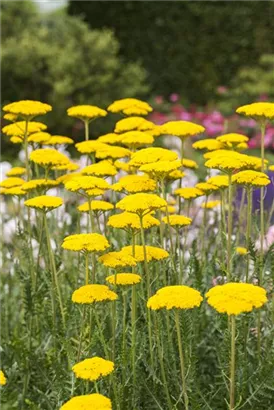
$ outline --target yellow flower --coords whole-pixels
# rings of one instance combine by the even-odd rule
[[[258,308],[262,306],[267,302],[266,291],[261,287],[246,283],[228,283],[224,285],[219,285],[212,288],[205,294],[208,299],[208,304],[220,313],[225,313],[229,315],[238,315],[245,312],[250,312],[254,308]]]
[[[74,365],[72,369],[76,377],[82,379],[91,381],[95,381],[102,377],[106,376],[112,373],[114,369],[114,362],[98,357],[94,357],[92,358],[86,359]]]
[[[13,136],[22,137],[25,135],[26,126],[26,122],[24,121],[20,121],[12,124],[6,125],[6,126],[2,128],[2,132],[7,135],[9,136]],[[44,124],[39,122],[30,122],[28,123],[27,134],[30,134],[38,132],[39,132],[46,129],[48,127]]]
[[[168,176],[171,172],[176,170],[182,166],[181,161],[177,160],[173,161],[160,161],[153,163],[145,164],[140,167],[139,170],[140,171],[147,173],[151,176],[156,179],[161,179]]]
[[[44,179],[35,179],[25,182],[24,180],[24,184],[20,187],[24,190],[26,191],[39,190],[41,187],[41,190],[46,190],[58,185],[59,185],[59,182],[54,180]]]
[[[146,252],[147,262],[156,261],[163,260],[161,259],[166,259],[169,255],[169,253],[163,249],[157,247],[151,246],[146,246]],[[143,262],[145,258],[144,257],[144,249],[142,245],[135,245],[135,253],[134,257],[137,261],[138,262]],[[126,246],[121,249],[121,253],[122,252],[127,255],[133,256],[133,250],[131,244],[130,246]]]
[[[250,104],[239,107],[236,111],[239,115],[240,114],[257,119],[270,119],[270,120],[274,118],[274,103],[264,102],[257,102]]]
[[[24,204],[29,207],[46,211],[46,212],[53,209],[60,207],[63,203],[63,202],[62,198],[58,197],[43,195],[41,196],[35,197],[25,201]]]
[[[94,189],[89,189],[85,191],[85,194],[89,197],[95,197],[100,196],[104,194],[105,190],[97,188],[92,188]]]
[[[207,183],[214,185],[220,188],[221,189],[228,187],[229,184],[228,180],[228,176],[226,175],[217,175],[212,177],[207,180]]]
[[[44,132],[40,131],[42,132],[36,132],[30,135],[27,140],[30,143],[35,143],[42,144],[47,142],[51,138],[51,134],[47,133],[48,132]]]
[[[134,285],[140,283],[142,279],[140,275],[132,273],[117,273],[119,274],[108,276],[106,279],[107,282],[113,285],[124,286]]]
[[[11,188],[21,186],[25,183],[25,180],[21,179],[23,178],[15,177],[11,177],[4,180],[0,183],[0,187],[7,188]]]
[[[257,166],[257,161],[253,157],[242,154],[232,151],[227,151],[231,154],[215,151],[210,154],[215,154],[213,157],[205,162],[205,166],[209,168],[213,168],[221,170],[224,172],[231,172],[235,170],[248,169],[253,168]],[[219,152],[219,156],[218,153]]]
[[[197,183],[195,187],[202,191],[203,191],[204,194],[208,195],[213,192],[219,189],[218,187],[207,182],[203,182],[201,183]]]
[[[183,178],[185,175],[185,173],[179,170],[175,170],[171,172],[166,176],[167,179],[174,180]]]
[[[123,171],[128,172],[130,171],[130,167],[129,163],[120,161],[118,160],[117,159],[114,163],[114,166],[118,169]]]
[[[68,163],[63,165],[58,165],[51,168],[54,170],[62,171],[63,170],[74,171],[78,169],[79,169],[80,166],[78,164],[71,162]]]
[[[247,248],[243,247],[236,247],[236,253],[240,255],[246,255],[248,252]]]
[[[115,268],[117,269],[126,267],[135,266],[137,265],[137,260],[133,257],[130,255],[126,253],[121,251],[116,251],[118,252],[111,252],[103,255],[98,258],[99,262],[100,262],[105,266],[111,268]]]
[[[124,118],[120,120],[116,123],[115,130],[113,130],[117,133],[124,133],[124,132],[136,130],[143,131],[151,130],[155,128],[155,124],[141,117],[127,117],[129,118]]]
[[[96,212],[97,211],[101,211],[103,212],[108,211],[114,209],[114,205],[108,202],[99,200],[95,200],[91,201],[91,210]],[[85,203],[79,206],[78,207],[77,209],[81,212],[89,212],[89,202],[85,202]]]
[[[216,200],[214,201],[209,201],[202,203],[201,207],[205,209],[205,208],[208,209],[212,209],[217,207],[220,206],[221,202],[222,201]]]
[[[129,166],[139,167],[142,165],[156,162],[161,161],[173,161],[178,159],[178,155],[174,152],[167,149],[155,147],[149,147],[151,148],[147,148],[140,150],[132,155],[131,159],[129,162]]]
[[[107,115],[107,111],[96,106],[90,105],[77,105],[79,106],[74,106],[69,108],[67,111],[68,116],[78,118],[84,121],[88,120],[89,121],[98,117],[104,117]]]
[[[64,404],[62,406],[60,409],[61,410],[110,410],[112,409],[111,400],[106,397],[100,394],[96,393],[88,395],[76,396],[74,397]]]
[[[26,173],[26,168],[22,167],[15,167],[11,168],[7,173],[6,171],[6,176],[10,177],[15,176],[20,176]]]
[[[185,121],[170,121],[162,125],[162,128],[165,133],[171,135],[176,136],[182,138],[188,137],[200,134],[204,132],[205,128],[197,124],[191,122]]]
[[[196,187],[185,187],[183,188],[179,188],[175,190],[174,194],[180,196],[180,197],[185,199],[185,200],[197,198],[197,197],[205,195],[203,194],[205,193]]]
[[[274,171],[274,165],[270,165],[268,169],[270,170],[268,171]]]
[[[151,179],[146,175],[128,175],[121,178],[120,179],[118,183],[112,185],[112,189],[119,192],[125,191],[129,193],[151,192],[155,190],[156,188],[156,182],[152,179]]]
[[[123,145],[134,148],[141,147],[141,146],[153,144],[154,140],[154,138],[150,135],[142,131],[128,131],[128,132],[121,134],[121,138],[120,140]]]
[[[22,100],[20,101],[8,104],[3,107],[3,111],[24,117],[32,117],[32,118],[39,115],[43,115],[51,111],[52,111],[52,107],[49,105],[38,101],[28,100]]]
[[[232,176],[232,182],[238,184],[248,186],[258,187],[262,187],[267,185],[271,182],[268,176],[262,172],[260,172],[252,170],[247,170],[245,171],[241,171],[237,173]]]
[[[116,205],[117,208],[125,211],[135,213],[141,216],[153,210],[161,208],[167,205],[166,201],[160,197],[154,194],[140,193],[136,193],[138,194],[133,194],[126,197],[119,201]]]
[[[6,120],[11,121],[11,122],[16,121],[16,120],[18,117],[18,115],[9,113],[6,114],[2,117]]]
[[[105,148],[106,144],[104,144],[98,140],[93,140],[91,141],[85,141],[75,144],[77,151],[83,154],[89,154],[97,152],[100,148],[101,149]]]
[[[108,183],[102,178],[100,178],[92,176],[77,176],[66,182],[65,183],[65,187],[68,191],[75,192],[84,191],[84,193],[95,188],[97,189],[104,190],[108,189],[110,187]]]
[[[30,160],[38,164],[43,167],[49,167],[68,164],[70,162],[69,158],[65,156],[65,155],[54,149],[38,149],[30,153]]]
[[[124,99],[116,100],[107,108],[109,112],[117,113],[121,112],[125,114],[126,115],[147,115],[148,113],[152,111],[152,107],[147,103],[143,101],[133,98],[126,98]]]
[[[104,146],[99,148],[99,150],[97,150],[95,154],[96,158],[101,159],[108,159],[106,158],[118,159],[131,156],[131,151],[125,148],[111,145],[104,144]]]
[[[22,144],[24,142],[22,138],[20,137],[14,136],[10,138],[10,142],[14,144]]]
[[[192,144],[192,146],[194,149],[211,151],[218,150],[222,148],[223,148],[223,144],[215,139],[203,139]]]
[[[203,299],[200,292],[187,286],[181,285],[177,285],[175,286],[170,286],[164,287],[157,291],[155,295],[149,298],[147,303],[147,307],[153,310],[166,309],[168,310],[173,309],[190,309],[195,307],[199,307]]]
[[[225,134],[216,138],[216,140],[221,142],[222,143],[229,146],[230,147],[238,144],[243,142],[247,142],[249,139],[248,137],[241,134],[235,133],[227,133],[229,134]]]
[[[69,137],[57,135],[52,135],[45,143],[45,145],[57,145],[72,144],[74,143],[73,139],[69,138]]]
[[[98,138],[97,140],[98,142],[107,144],[112,145],[119,144],[121,140],[121,136],[114,133],[109,133],[104,135],[103,135]]]
[[[111,246],[108,241],[103,235],[96,233],[89,233],[87,234],[76,234],[70,235],[64,238],[64,240],[62,244],[62,248],[73,251],[94,252],[100,252],[105,250]]]
[[[0,372],[0,384],[1,386],[5,385],[7,381],[3,371],[1,369]]]
[[[97,163],[95,163],[84,168],[83,168],[81,172],[82,174],[100,176],[113,176],[117,174],[117,170],[115,166],[109,161],[108,160],[104,160]]]
[[[190,225],[192,221],[192,219],[183,215],[170,215],[168,219],[166,216],[162,218],[162,220],[165,224],[169,224],[172,226],[173,226],[177,227]]]
[[[22,196],[26,195],[26,191],[23,190],[21,186],[15,186],[17,187],[7,188],[0,188],[0,194],[4,195],[17,196]]]
[[[136,214],[128,212],[122,212],[122,213],[115,215],[110,216],[108,220],[107,225],[112,227],[115,228],[129,230],[139,230],[141,229],[140,220],[139,216]],[[144,229],[147,229],[153,226],[159,226],[160,222],[150,214],[148,214],[143,217],[143,225]]]
[[[185,168],[196,169],[198,168],[198,164],[195,161],[188,159],[185,158],[181,160],[181,163],[184,169]]]
[[[171,214],[175,214],[176,212],[176,207],[170,205],[169,204],[167,208],[165,207],[161,208],[161,211],[166,214],[167,211],[169,215]]]

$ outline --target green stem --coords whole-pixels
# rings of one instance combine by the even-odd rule
[[[265,188],[261,186],[260,193],[260,228],[261,232],[260,233],[260,264],[259,281],[259,285],[262,285],[263,278],[263,274],[264,266],[263,268],[264,248],[264,236],[265,238],[264,231],[264,196]],[[265,139],[265,130],[266,126],[265,122],[262,122],[261,125],[261,172],[265,173],[264,172],[265,164],[264,165],[265,153],[264,147]]]
[[[228,175],[228,223],[227,234],[228,232],[227,241],[227,277],[228,283],[231,279],[231,261],[232,251],[231,253],[232,247],[232,175],[230,172]]]
[[[89,121],[87,120],[84,121],[85,127],[85,140],[88,141],[89,139]]]
[[[235,350],[236,334],[236,330],[235,315],[231,315],[231,347],[230,368],[230,397],[229,410],[234,410],[235,408]]]
[[[87,251],[85,254],[85,285],[88,285],[89,283],[89,254]]]
[[[249,274],[250,259],[249,250],[251,234],[251,229],[252,209],[252,187],[248,187],[247,190],[247,219],[246,238],[246,247],[248,251],[247,255],[246,256],[246,282],[248,282]]]
[[[132,302],[131,323],[132,327],[131,338],[131,361],[132,365],[133,383],[133,391],[135,391],[136,379],[136,365],[135,361],[136,351],[136,287],[134,284],[132,287]]]
[[[182,345],[181,333],[180,328],[179,317],[179,313],[177,309],[175,311],[175,320],[177,336],[178,345],[180,362],[181,373],[182,383],[183,394],[184,398],[185,410],[189,410],[189,401],[187,392],[186,379],[185,369],[184,356]]]

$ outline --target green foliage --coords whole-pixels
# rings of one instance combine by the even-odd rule
[[[199,2],[183,1],[165,1],[161,2],[147,1],[90,2],[86,1],[69,1],[69,13],[83,16],[92,28],[98,28],[107,27],[113,29],[121,45],[121,55],[125,56],[129,61],[141,61],[149,74],[149,81],[155,93],[167,96],[173,92],[179,93],[183,99],[191,103],[207,103],[215,97],[216,89],[219,85],[229,86],[233,80],[239,68],[256,64],[261,54],[268,54],[273,53],[273,43],[271,34],[274,29],[273,15],[274,11],[274,3],[269,1],[263,3],[263,7],[261,1],[247,2],[239,2],[235,8],[235,2],[223,1],[203,1]]]

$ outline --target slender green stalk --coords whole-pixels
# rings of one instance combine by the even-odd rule
[[[91,206],[91,200],[90,196],[87,197],[88,201],[89,211],[89,215],[91,227],[91,230],[94,234],[95,230],[94,218]]]
[[[89,254],[87,251],[85,254],[85,285],[88,285],[89,283]]]
[[[235,350],[236,334],[236,330],[235,315],[231,315],[231,347],[230,368],[230,395],[229,410],[234,410],[235,408]]]
[[[230,172],[228,175],[228,214],[227,241],[227,280],[230,281],[231,279],[231,270],[232,262],[231,264],[232,252],[232,175]]]
[[[187,392],[186,378],[185,365],[184,354],[182,344],[181,334],[180,327],[179,316],[179,312],[176,308],[175,311],[175,320],[177,337],[179,353],[180,363],[181,373],[182,383],[182,387],[184,399],[185,410],[189,410],[189,400]]]
[[[246,237],[246,247],[248,250],[248,252],[246,256],[246,282],[248,282],[249,274],[250,259],[249,250],[251,234],[251,229],[252,209],[252,187],[248,187],[247,190],[247,218]]]
[[[84,122],[85,126],[85,140],[88,141],[89,139],[89,120],[85,120]]]
[[[27,117],[25,122],[26,122],[24,138],[24,150],[25,154],[26,170],[27,181],[29,181],[31,178],[30,167],[29,163],[28,150],[28,130],[29,118]]]
[[[131,319],[131,362],[133,378],[133,391],[135,391],[136,381],[136,365],[135,361],[136,351],[136,287],[134,284],[132,287],[132,298]],[[135,244],[136,240],[134,232],[132,232],[132,256],[135,257]],[[133,265],[132,270],[133,274],[135,272],[135,268]]]
[[[203,214],[202,231],[202,253],[201,257],[202,261],[202,264],[203,266],[206,258],[205,252],[206,254],[206,248],[205,244],[206,240],[206,227],[207,219],[206,221],[207,215],[207,210],[208,196],[206,196],[205,205]]]
[[[170,250],[172,266],[174,271],[174,275],[176,272],[176,267],[174,257],[175,259],[173,243],[172,238],[172,229],[170,223],[168,207],[168,205],[167,204],[165,211],[166,211],[166,215],[168,228],[168,232],[170,244]],[[166,192],[164,183],[164,179],[162,179],[161,182],[162,197],[166,200]]]
[[[126,382],[126,369],[127,357],[126,338],[126,323],[127,303],[127,291],[125,290],[122,295],[123,301],[123,309],[122,328],[122,359],[123,357],[122,363],[123,361],[122,370],[122,375],[123,393],[123,398],[124,396],[124,389]]]
[[[83,313],[81,319],[80,334],[80,338],[78,347],[77,358],[77,363],[80,359],[82,347],[83,338],[84,334],[85,316],[86,316],[86,305],[84,305],[83,309]]]
[[[260,264],[259,281],[259,285],[262,285],[263,277],[263,273],[264,267],[263,268],[264,247],[264,240],[265,236],[264,231],[264,196],[265,188],[261,186],[260,193]],[[265,152],[264,148],[265,138],[265,130],[266,126],[265,122],[262,122],[261,125],[261,172],[264,172],[265,166],[264,162],[265,160]]]

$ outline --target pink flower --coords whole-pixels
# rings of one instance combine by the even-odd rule
[[[173,93],[169,96],[169,100],[172,102],[177,102],[179,99],[179,95],[175,93]]]
[[[164,102],[164,98],[161,96],[156,96],[154,99],[155,103],[158,104],[162,104]]]
[[[228,88],[224,86],[218,86],[217,89],[217,93],[223,95],[221,94],[225,94],[228,90]]]

